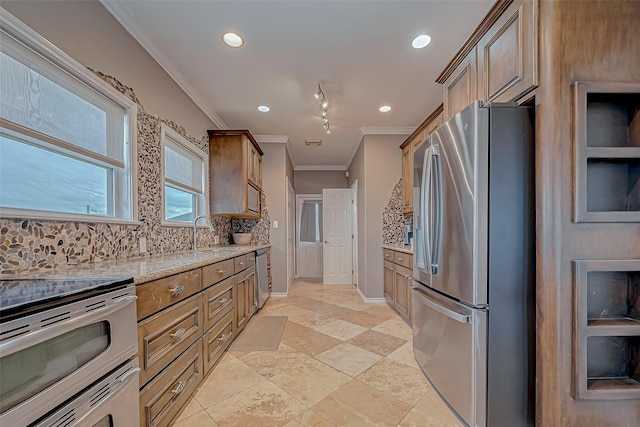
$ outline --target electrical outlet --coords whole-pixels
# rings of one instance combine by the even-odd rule
[[[142,254],[146,253],[147,251],[147,242],[145,237],[140,237],[139,240],[139,253]]]
[[[214,245],[218,245],[219,243],[219,235],[214,235],[213,239]]]
[[[278,225],[278,220],[274,220],[273,223],[273,228],[276,229],[278,228],[279,224]]]

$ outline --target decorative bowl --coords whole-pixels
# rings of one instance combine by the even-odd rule
[[[251,233],[233,233],[232,236],[233,236],[233,240],[235,244],[244,245],[249,245],[251,240]]]

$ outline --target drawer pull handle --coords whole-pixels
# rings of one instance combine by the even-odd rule
[[[172,393],[176,395],[180,394],[185,388],[187,383],[185,382],[187,381],[180,381],[175,389],[171,390],[171,394]]]
[[[183,335],[186,331],[184,328],[181,328],[169,335],[173,338],[177,338]]]
[[[239,264],[240,265],[244,265],[244,261],[240,261]]]
[[[224,334],[217,339],[222,342],[226,341],[226,340],[230,335],[231,334],[227,335],[229,334]]]
[[[219,274],[223,274],[226,273],[227,270],[225,269],[220,269],[216,272]]]
[[[225,303],[225,302],[229,301],[229,298],[223,298],[217,301],[217,302],[221,304]]]
[[[399,262],[400,261],[403,261],[404,258],[400,257],[398,257]]]
[[[175,294],[176,295],[182,293],[185,289],[183,285],[179,285],[169,290],[171,294]]]
[[[385,257],[390,257],[390,254],[386,253],[388,254],[385,254]]]

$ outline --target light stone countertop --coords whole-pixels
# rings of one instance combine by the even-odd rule
[[[413,254],[413,249],[410,247],[408,247],[403,244],[389,245],[384,245],[383,243],[382,247],[386,249],[392,250],[409,254]]]
[[[179,273],[252,252],[261,249],[270,247],[272,245],[224,245],[195,251],[139,257],[120,260],[112,260],[98,263],[86,264],[75,266],[66,266],[54,269],[41,270],[34,272],[22,272],[0,277],[5,280],[53,278],[63,279],[72,278],[84,278],[133,277],[134,284],[140,284]]]

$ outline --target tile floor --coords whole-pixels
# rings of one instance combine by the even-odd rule
[[[309,426],[380,426],[461,427],[460,423],[430,387],[413,358],[411,330],[387,304],[364,303],[352,285],[325,285],[308,281],[295,281],[286,298],[270,298],[258,315],[288,315],[288,322],[278,351],[228,352],[202,384],[173,427],[278,426],[292,427]]]

